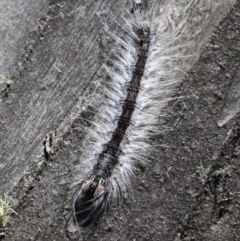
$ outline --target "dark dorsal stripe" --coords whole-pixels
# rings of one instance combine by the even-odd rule
[[[127,129],[131,123],[131,118],[136,106],[136,100],[140,89],[141,81],[143,75],[146,62],[148,56],[148,52],[150,39],[150,30],[147,26],[146,28],[138,29],[137,31],[139,42],[138,40],[139,45],[139,49],[138,58],[135,66],[133,70],[132,78],[129,84],[127,95],[123,103],[122,112],[119,118],[118,122],[117,127],[114,131],[110,141],[106,144],[102,154],[100,154],[97,164],[95,166],[92,174],[103,177],[108,178],[111,174],[113,169],[118,162],[118,157],[121,152],[120,147],[122,141],[126,133]]]

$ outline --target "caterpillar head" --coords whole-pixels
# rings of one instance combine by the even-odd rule
[[[96,175],[91,175],[89,179],[83,181],[79,189],[75,194],[73,206],[73,210],[74,220],[77,225],[84,228],[85,227],[96,224],[99,220],[103,214],[107,207],[109,202],[109,189],[106,178]]]

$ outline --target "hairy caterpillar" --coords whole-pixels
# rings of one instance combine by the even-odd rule
[[[119,159],[122,151],[120,147],[131,122],[131,118],[135,109],[136,102],[140,88],[142,78],[148,54],[150,29],[149,30],[148,24],[143,23],[141,28],[135,31],[138,38],[138,45],[139,45],[137,62],[132,72],[131,80],[127,89],[127,94],[122,106],[122,111],[117,123],[117,126],[112,134],[112,136],[97,159],[97,162],[94,166],[88,178],[81,183],[80,189],[76,194],[74,205],[74,212],[77,224],[83,227],[88,225],[98,220],[108,205],[111,192],[115,193],[117,188],[119,194],[121,192],[120,184],[116,178],[115,186],[111,178],[112,174],[116,168],[116,166],[121,166]],[[126,173],[123,173],[124,176],[130,175],[127,172],[133,172],[129,168]]]
[[[184,45],[188,44],[189,39],[182,41],[182,33],[185,29],[186,16],[183,14],[193,1],[191,1],[181,13],[170,3],[162,8],[156,2],[145,12],[136,9],[126,23],[128,35],[122,38],[114,36],[116,40],[122,47],[120,55],[115,57],[115,70],[107,68],[112,78],[112,83],[111,90],[106,88],[105,92],[108,97],[98,117],[98,123],[95,124],[95,128],[91,131],[91,137],[85,152],[81,158],[81,163],[82,167],[76,183],[77,189],[74,197],[73,206],[73,213],[75,222],[80,226],[85,227],[97,223],[112,200],[120,198],[122,193],[128,190],[133,173],[137,162],[144,160],[149,149],[151,148],[147,141],[151,135],[159,131],[156,125],[161,111],[171,97],[175,85],[179,83],[184,71],[188,70],[188,67],[182,68],[182,59],[192,60],[194,54],[182,51]],[[134,74],[132,70],[141,59],[142,52],[138,58],[138,50],[145,41],[141,41],[142,37],[146,38],[149,43],[147,49],[144,53],[148,52],[146,62],[140,64],[141,66]],[[133,86],[131,82],[136,74],[141,74],[141,85],[137,85]],[[126,109],[129,111],[127,118],[123,118],[123,114]],[[119,124],[123,127],[124,130],[119,130]],[[136,96],[131,95],[136,92]],[[117,136],[117,141],[113,135]],[[99,157],[95,156],[99,153]]]

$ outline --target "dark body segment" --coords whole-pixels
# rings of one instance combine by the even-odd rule
[[[128,91],[126,98],[124,101],[121,115],[120,115],[117,127],[113,133],[111,140],[107,143],[107,147],[103,152],[103,154],[107,153],[117,160],[118,157],[121,151],[120,149],[120,145],[123,139],[129,125],[130,125],[133,112],[134,112],[137,98],[140,88],[141,80],[144,72],[144,68],[146,63],[149,45],[150,40],[149,36],[150,32],[149,28],[138,29],[138,34],[140,45],[137,62],[133,71],[132,79],[129,84]],[[108,174],[111,175],[110,171]],[[101,158],[99,161],[101,162]]]

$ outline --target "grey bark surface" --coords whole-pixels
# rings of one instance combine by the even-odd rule
[[[43,30],[37,34],[40,38],[41,44],[34,43],[34,52],[31,57],[33,61],[26,64],[25,63],[31,53],[27,52],[28,56],[24,56],[23,63],[21,67],[21,75],[17,76],[11,89],[11,94],[2,106],[1,117],[0,138],[5,141],[0,143],[1,155],[0,187],[3,193],[10,189],[19,179],[24,171],[31,163],[42,148],[41,143],[48,132],[55,129],[59,123],[80,96],[93,77],[98,68],[99,63],[97,62],[99,50],[97,40],[99,26],[96,16],[97,9],[104,7],[104,1],[102,6],[89,1],[88,3],[82,2],[76,6],[73,2],[66,7],[67,14],[63,13],[64,2],[57,5],[51,5],[44,22],[42,25]],[[4,179],[3,173],[5,173],[12,178]],[[57,23],[62,19],[63,25]],[[28,75],[24,74],[27,67]],[[47,23],[52,20],[52,25]],[[59,19],[54,22],[54,18]],[[44,38],[45,33],[48,37]]]
[[[1,0],[0,5],[0,41],[1,45],[0,52],[0,72],[3,76],[12,71],[11,67],[16,64],[18,56],[22,53],[28,39],[29,32],[36,27],[37,22],[40,18],[44,16],[44,11],[49,3],[49,1],[47,0],[33,1],[29,0],[23,1],[15,1]]]
[[[8,194],[12,198],[13,207],[18,214],[12,214],[7,225],[5,240],[81,240],[82,234],[70,221],[71,195],[70,185],[73,173],[82,151],[81,146],[86,134],[82,127],[90,124],[83,119],[93,119],[98,103],[101,99],[98,89],[103,77],[100,68],[103,54],[113,45],[112,39],[105,35],[103,28],[105,22],[114,29],[116,26],[113,20],[123,13],[118,10],[131,7],[127,1],[61,1],[39,1],[20,4],[23,15],[19,18],[11,11],[6,15],[1,15],[0,21],[8,26],[3,28],[6,37],[2,36],[0,46],[1,71],[14,81],[11,85],[2,84],[0,115],[0,195]],[[113,206],[100,224],[96,232],[88,240],[233,240],[240,240],[239,222],[240,218],[239,207],[239,134],[240,119],[239,115],[221,128],[217,125],[220,116],[229,101],[228,92],[229,87],[239,74],[239,39],[240,5],[239,0],[211,37],[212,30],[233,3],[224,1],[216,8],[211,3],[199,13],[200,26],[195,29],[204,28],[200,33],[197,46],[204,50],[199,60],[190,71],[177,91],[176,97],[185,97],[170,103],[167,109],[170,117],[163,120],[172,130],[151,140],[156,149],[154,153],[149,153],[150,165],[141,166],[133,181],[133,189],[120,205]],[[201,23],[201,19],[209,15],[208,21]],[[22,25],[17,34],[13,35],[19,24]],[[10,55],[5,55],[3,49],[9,50]],[[45,139],[45,134],[54,133],[49,136]],[[42,14],[38,24],[34,25]],[[210,39],[210,44],[204,44]],[[13,2],[8,1],[10,7]]]

